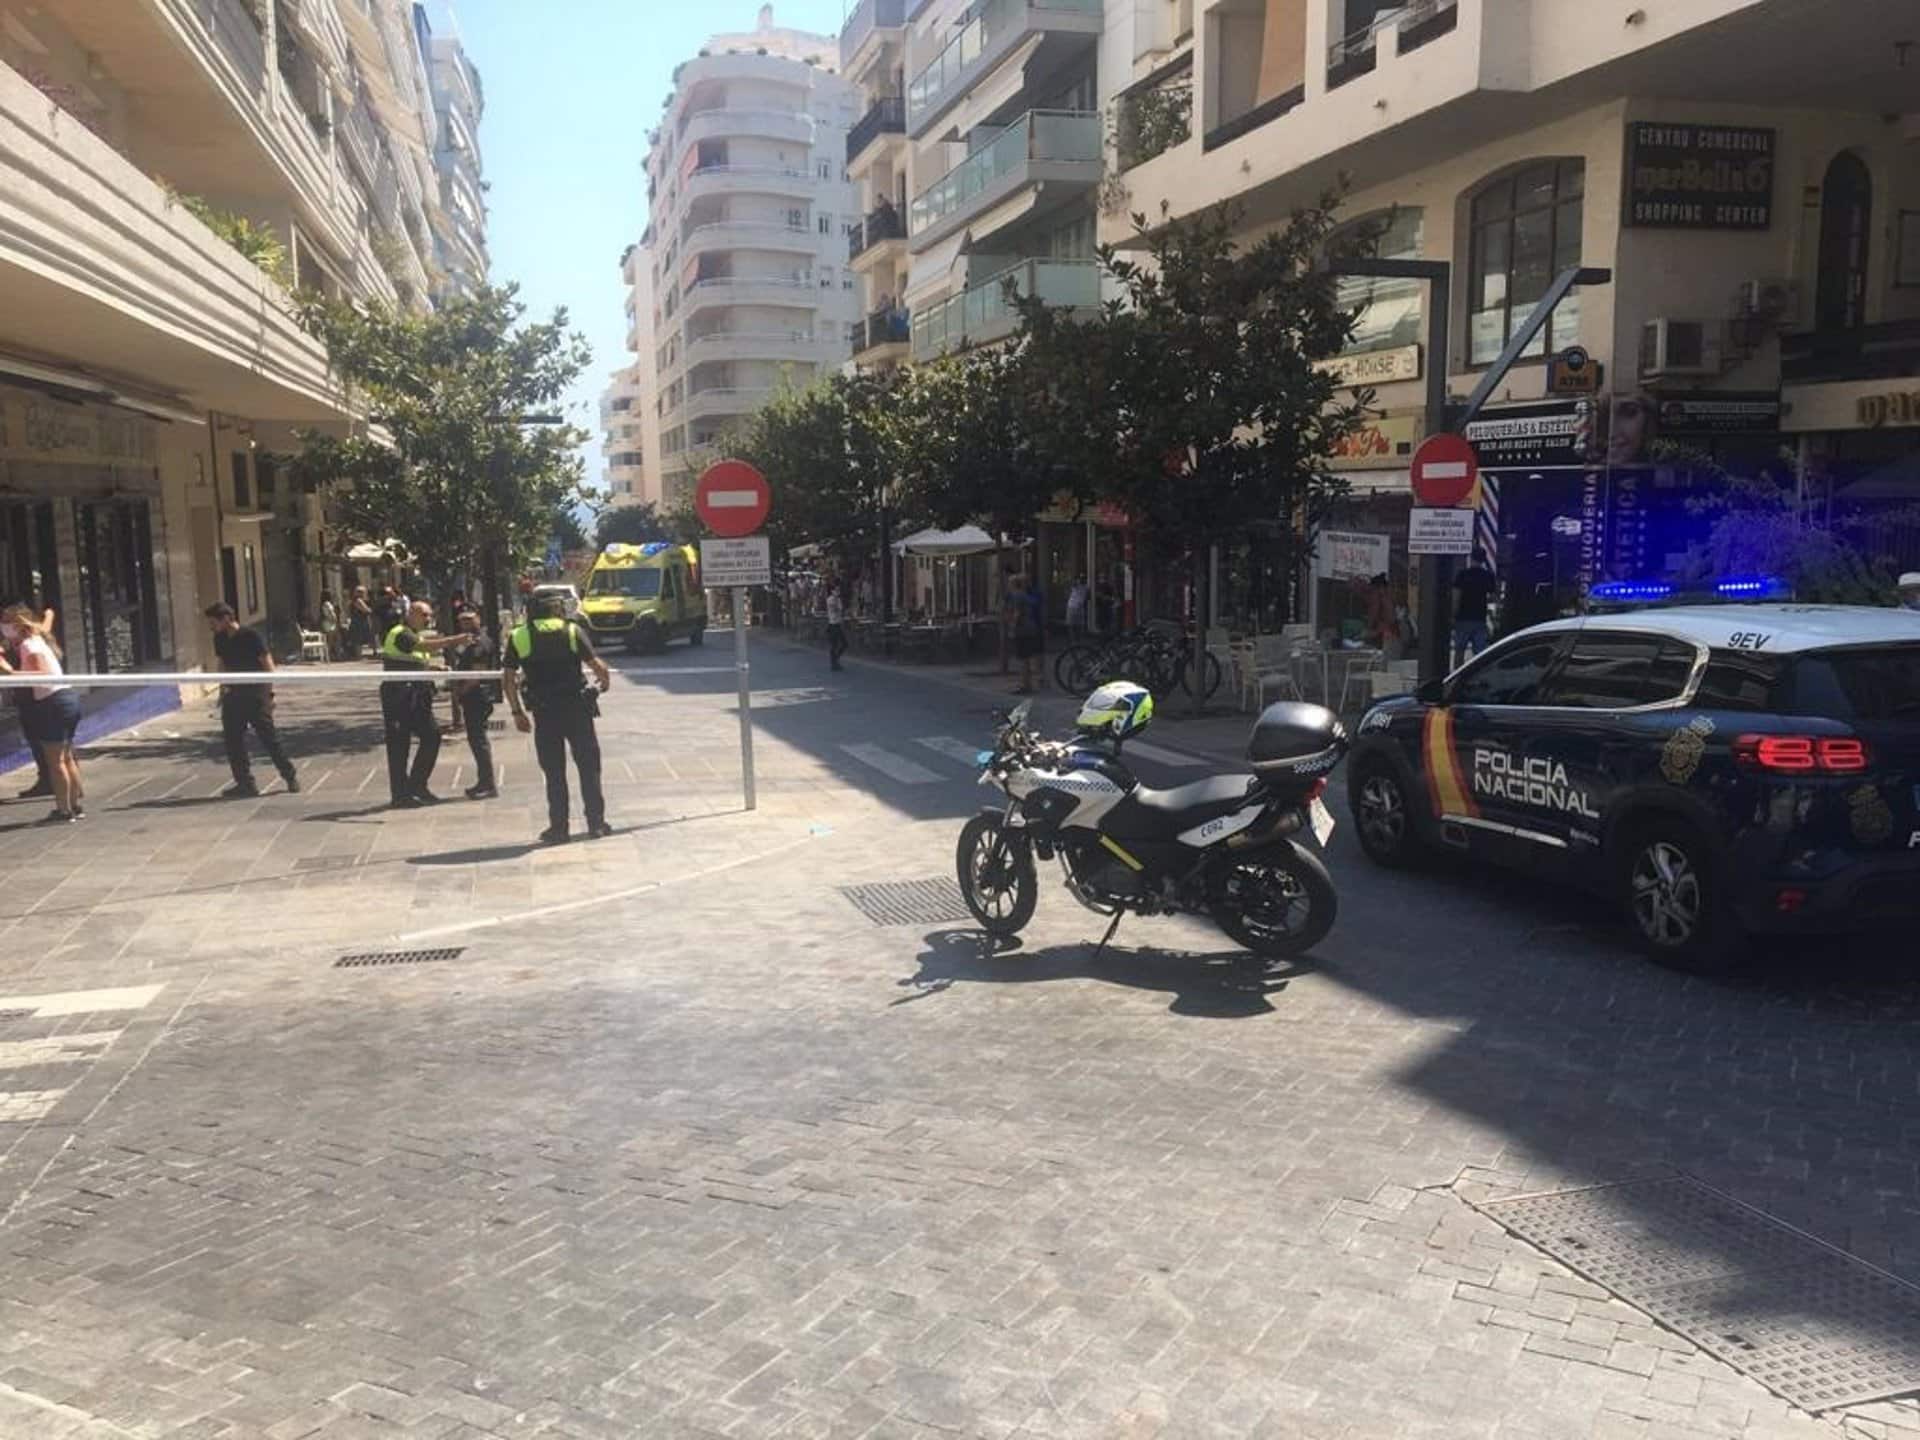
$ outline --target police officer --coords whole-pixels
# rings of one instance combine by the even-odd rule
[[[494,643],[481,627],[479,611],[466,607],[457,614],[458,632],[465,642],[455,652],[453,667],[456,673],[450,684],[477,771],[476,783],[464,792],[469,800],[497,799],[495,770],[488,725],[499,696],[495,682],[488,680],[462,680],[458,672],[496,670]]]
[[[570,797],[565,763],[569,747],[578,770],[588,836],[597,839],[614,833],[607,822],[601,783],[601,757],[594,723],[598,712],[597,694],[586,687],[581,668],[591,668],[601,694],[610,687],[610,673],[579,624],[562,616],[559,596],[541,596],[530,601],[528,617],[510,633],[502,655],[505,696],[521,733],[532,731],[537,758],[546,780],[550,826],[538,837],[543,844],[564,844],[569,838]]]
[[[441,743],[433,706],[434,688],[431,681],[401,683],[389,681],[381,685],[382,709],[388,761],[391,805],[395,808],[411,808],[440,803],[428,786]],[[384,671],[419,674],[428,670],[432,653],[465,643],[465,635],[427,638],[433,619],[432,607],[423,601],[411,603],[401,619],[388,628],[380,645]],[[410,741],[418,744],[409,768]]]

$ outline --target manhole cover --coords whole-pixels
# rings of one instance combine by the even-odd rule
[[[464,953],[464,947],[364,953],[343,956],[336,960],[334,968],[357,968],[414,964],[452,960]]]
[[[1480,1202],[1476,1209],[1803,1409],[1815,1412],[1920,1391],[1920,1290],[1689,1177],[1680,1176]]]
[[[955,881],[946,877],[922,880],[883,882],[839,887],[842,894],[864,915],[879,926],[950,923],[971,918]]]

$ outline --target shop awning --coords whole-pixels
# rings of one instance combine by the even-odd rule
[[[939,557],[959,557],[991,552],[1002,547],[992,536],[977,526],[968,525],[952,531],[925,529],[896,543],[894,549],[898,554]]]

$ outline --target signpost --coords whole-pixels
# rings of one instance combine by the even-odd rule
[[[1410,469],[1411,486],[1419,505],[1436,508],[1452,508],[1467,503],[1473,495],[1478,478],[1478,461],[1472,444],[1457,434],[1439,433],[1428,437],[1415,452]]]
[[[751,812],[757,805],[752,739],[747,628],[750,586],[771,584],[770,545],[766,536],[756,534],[770,512],[771,490],[763,474],[745,461],[723,460],[709,467],[698,479],[694,499],[697,516],[718,538],[701,541],[702,581],[708,588],[731,588],[737,677],[744,809]]]

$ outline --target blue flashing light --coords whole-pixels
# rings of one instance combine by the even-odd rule
[[[1717,582],[1714,588],[1718,595],[1729,598],[1754,598],[1782,593],[1785,587],[1782,581],[1775,577],[1757,577],[1728,579]]]
[[[1671,583],[1660,581],[1610,581],[1593,585],[1591,593],[1596,600],[1620,602],[1669,600],[1676,591]]]
[[[650,558],[657,555],[670,548],[670,542],[656,541],[654,542],[645,542],[641,547],[641,554],[645,557]]]
[[[988,750],[982,750],[977,753],[975,758],[976,764],[983,768],[987,766],[993,761],[995,752]]]

